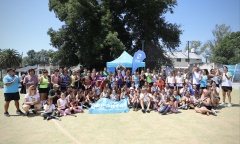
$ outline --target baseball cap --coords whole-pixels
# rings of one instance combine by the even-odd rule
[[[9,68],[8,67],[7,72],[11,71],[15,71],[16,70],[12,68]]]
[[[53,87],[59,87],[59,85],[58,84],[54,84]]]

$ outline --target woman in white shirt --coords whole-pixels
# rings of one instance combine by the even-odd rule
[[[223,72],[221,78],[222,82],[222,86],[223,102],[220,104],[223,106],[227,105],[225,103],[226,93],[227,93],[229,104],[228,102],[228,107],[231,107],[232,106],[231,101],[232,84],[232,83],[231,79],[232,75],[229,71],[228,73],[228,67],[225,66],[223,67],[224,73]]]
[[[25,99],[22,107],[25,112],[26,112],[26,116],[30,115],[29,114],[29,109],[32,109],[32,112],[35,114],[38,112],[36,111],[42,107],[42,104],[40,102],[40,97],[39,93],[36,92],[36,88],[33,84],[32,86],[30,86],[26,95],[25,94]]]
[[[168,72],[168,77],[166,79],[166,84],[167,82],[169,86],[172,91],[173,91],[175,83],[175,79],[172,72]]]
[[[181,75],[181,73],[179,70],[176,77],[175,76],[176,85],[178,93],[179,93],[180,89],[183,88],[184,79],[183,78]]]

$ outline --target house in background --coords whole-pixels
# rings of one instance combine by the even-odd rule
[[[188,51],[184,52],[167,52],[166,55],[167,57],[171,58],[173,62],[174,68],[188,68]],[[191,49],[191,52],[189,52],[189,64],[200,64],[202,63],[202,59],[201,56],[195,53],[195,49]]]

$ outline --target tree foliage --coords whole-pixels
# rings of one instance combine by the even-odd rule
[[[214,56],[217,48],[219,44],[224,38],[225,37],[231,33],[230,26],[227,26],[224,24],[220,25],[216,25],[214,30],[212,32],[214,39],[212,40],[208,40],[201,49],[202,52],[203,50],[203,57],[209,57],[207,58],[211,61],[213,61],[212,59]]]
[[[175,48],[179,46],[180,41],[179,36],[181,32],[179,25],[166,22],[164,15],[168,12],[173,13],[173,9],[178,3],[174,0],[156,0],[152,1],[146,0],[131,1],[127,0],[87,0],[89,1],[81,0],[49,0],[49,9],[55,13],[57,18],[66,23],[58,30],[49,29],[48,34],[51,39],[51,44],[58,49],[58,54],[61,66],[70,64],[72,65],[80,63],[96,67],[105,65],[107,61],[110,61],[116,58],[125,50],[133,55],[138,49],[141,49],[141,41],[145,40],[144,50],[147,56],[146,61],[148,67],[154,67],[158,61],[167,59],[164,55],[164,49],[171,50],[175,50]]]
[[[17,67],[21,66],[21,56],[17,50],[8,48],[9,49],[0,49],[0,69],[13,68],[19,68]]]
[[[194,48],[195,50],[195,54],[196,52],[199,56],[200,55],[204,52],[204,48],[205,49],[207,45],[202,43],[201,41],[190,41],[189,44],[189,49],[190,53],[192,51],[190,50]],[[186,45],[185,50],[186,52],[188,49],[188,45]]]
[[[37,52],[34,50],[29,50],[27,53],[27,57],[26,55],[23,59],[23,63],[24,65],[28,65],[32,66],[38,64],[44,65],[45,64],[53,63],[58,64],[58,58],[56,52],[52,50],[44,50],[42,49],[41,51]]]
[[[230,34],[221,39],[221,41],[219,41],[218,45],[214,48],[213,53],[212,61],[217,63],[228,64],[234,65],[238,63],[240,63],[240,31],[236,32],[233,32]]]

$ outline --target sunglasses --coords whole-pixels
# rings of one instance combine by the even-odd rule
[[[35,89],[30,89],[33,90],[37,90]]]

